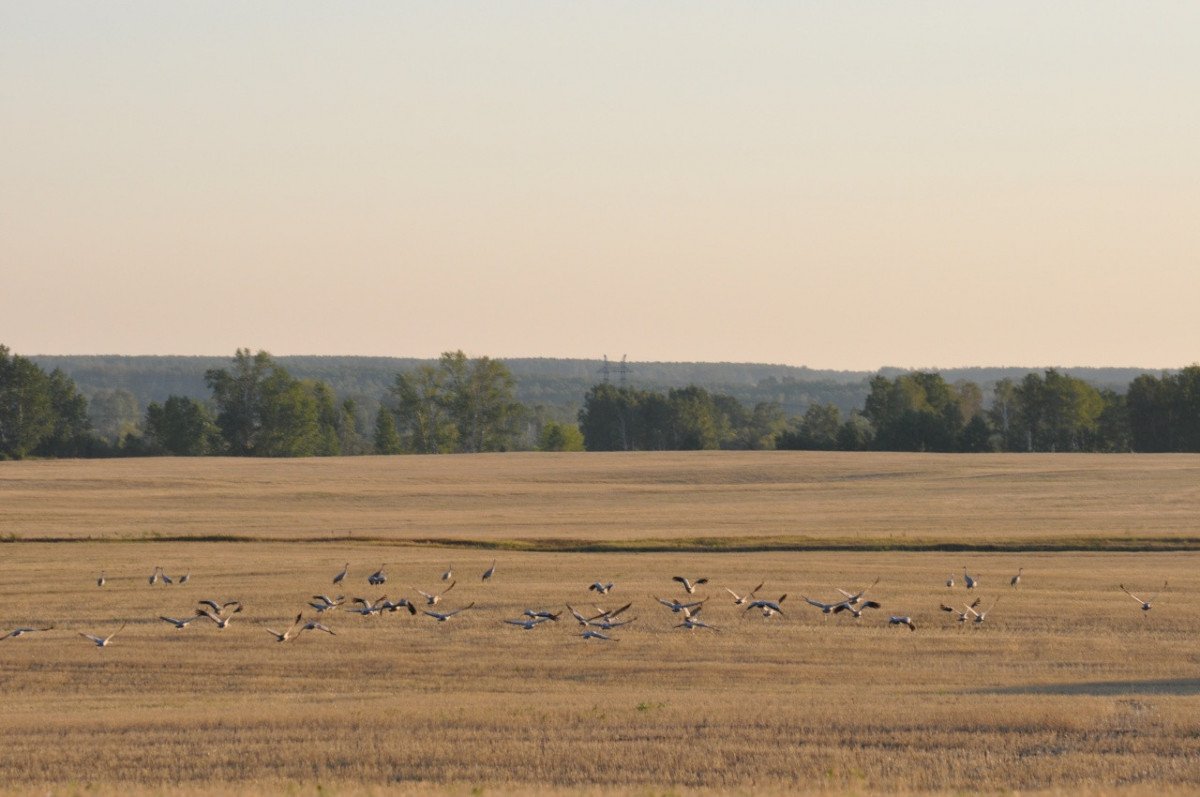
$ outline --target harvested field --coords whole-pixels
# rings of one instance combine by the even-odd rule
[[[291,461],[191,460],[1,463],[0,633],[25,625],[55,628],[0,641],[0,682],[6,703],[0,734],[0,771],[13,791],[390,793],[648,793],[941,792],[1188,793],[1200,788],[1200,527],[1200,457],[816,455],[777,452],[558,456],[405,457]],[[446,589],[439,576],[452,565],[456,584],[435,609],[471,608],[443,623],[405,610],[366,617],[335,609],[320,615],[337,635],[312,631],[281,645],[261,626],[282,630],[315,594],[396,599]],[[687,630],[656,598],[685,599],[674,575],[707,576],[701,618],[715,628]],[[634,622],[611,631],[612,640],[584,639],[567,610],[625,605]],[[245,608],[224,631],[203,619],[177,630],[158,616],[187,617],[202,599],[243,602]],[[801,596],[831,602],[880,580],[866,595],[882,605],[859,618],[822,614]],[[787,597],[773,618],[735,605],[725,587],[742,594],[763,582],[759,597]],[[983,623],[961,622],[938,607],[975,599],[994,608]],[[502,622],[543,607],[562,617],[527,630]],[[1169,584],[1147,612],[1117,587],[1148,597]],[[102,650],[78,634],[105,634],[127,626]],[[146,583],[156,565],[187,584]],[[899,613],[913,617],[917,631],[886,623]],[[597,580],[616,583],[608,597],[587,590]],[[389,581],[370,587],[365,578],[383,565]],[[972,593],[961,586],[964,568],[981,581]],[[330,582],[347,561],[350,573],[341,586]],[[479,578],[495,559],[495,578]]]

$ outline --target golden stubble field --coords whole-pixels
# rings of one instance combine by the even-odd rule
[[[1200,552],[1200,457],[838,455],[774,452],[556,456],[406,457],[292,461],[178,460],[0,463],[0,630],[52,624],[55,629],[0,641],[0,781],[12,792],[187,793],[715,793],[1032,791],[1154,793],[1200,789]],[[457,583],[434,609],[474,606],[445,622],[403,611],[366,617],[335,609],[320,615],[336,636],[313,631],[278,644],[262,625],[282,630],[315,594],[397,599],[445,589],[439,576],[451,566]],[[674,574],[708,578],[701,617],[715,628],[687,630],[655,597],[684,599]],[[566,604],[585,612],[633,603],[611,640],[584,639]],[[158,617],[190,615],[202,599],[245,604],[226,630],[202,619],[179,631]],[[859,618],[822,614],[801,596],[829,602],[875,582],[867,596],[883,604]],[[726,588],[741,594],[762,582],[760,597],[788,596],[774,618],[735,606]],[[983,623],[961,623],[938,607],[975,599],[994,607]],[[564,613],[529,630],[503,623],[530,608]],[[1148,613],[1117,588],[1153,595],[1170,582]],[[105,634],[125,628],[102,650],[78,634]],[[611,551],[568,550],[570,540],[612,544]],[[156,565],[187,584],[147,583]],[[383,565],[388,583],[371,587],[365,578]],[[597,580],[617,585],[606,597],[586,589]],[[886,623],[900,613],[912,617],[918,630]],[[962,585],[964,567],[981,582],[971,594]],[[330,580],[349,561],[349,576],[338,588]]]

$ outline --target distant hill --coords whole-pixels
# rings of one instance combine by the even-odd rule
[[[502,360],[517,380],[516,399],[529,406],[542,407],[547,418],[573,422],[589,388],[603,381],[662,392],[695,384],[712,392],[730,394],[749,407],[764,401],[778,401],[788,415],[802,415],[812,403],[832,403],[846,413],[863,407],[870,378],[879,372],[892,379],[910,369],[886,368],[876,372],[823,370],[773,364],[717,363],[620,362],[582,359],[518,358]],[[47,371],[59,368],[75,381],[80,391],[89,397],[100,391],[127,390],[136,397],[142,411],[152,401],[162,402],[172,394],[207,399],[211,393],[203,378],[207,369],[231,367],[232,356],[24,355]],[[348,356],[281,356],[273,358],[296,378],[324,381],[342,398],[352,398],[372,414],[386,396],[397,375],[423,363],[436,364],[433,359]],[[970,381],[979,384],[987,396],[998,379],[1010,378],[1017,382],[1030,372],[1042,373],[1046,368],[984,368],[935,369],[947,382]],[[1060,372],[1085,380],[1097,387],[1123,392],[1134,378],[1143,373],[1159,374],[1152,369],[1122,368],[1058,368]]]

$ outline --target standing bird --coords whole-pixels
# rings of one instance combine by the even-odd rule
[[[889,625],[906,625],[913,631],[917,630],[915,625],[910,616],[893,616],[889,618]]]
[[[82,636],[90,640],[99,647],[104,647],[108,646],[111,640],[125,627],[126,623],[123,622],[117,630],[105,637],[99,637],[81,632],[77,632]]]
[[[452,565],[441,575],[441,580],[446,581],[451,580],[453,573],[453,569]]]
[[[187,583],[190,579],[190,568],[183,576],[179,577],[179,584]]]
[[[153,572],[149,579],[149,584],[153,585],[158,582],[160,567],[156,567]]]
[[[102,587],[106,585],[106,580],[104,571],[102,571],[99,576],[96,583],[98,587]]]
[[[489,580],[493,577],[496,567],[496,560],[494,559],[492,564],[482,575],[481,581],[485,581]]]
[[[691,582],[688,578],[680,576],[676,576],[672,579],[680,583],[681,583],[688,594],[694,594],[696,587],[708,582],[708,578],[701,578]]]
[[[977,580],[969,575],[969,574],[964,567],[964,580],[967,590],[974,589],[977,585]]]
[[[1020,581],[1023,567],[1019,567],[1017,574],[1013,576],[1010,582],[1010,586],[1013,587],[1017,586]]]
[[[1122,583],[1119,588],[1136,601],[1140,603],[1143,610],[1146,611],[1150,610],[1151,604],[1161,593],[1167,587],[1167,583],[1165,580],[1162,589],[1148,600],[1143,600],[1126,589]]]
[[[368,577],[368,583],[377,586],[386,583],[387,577],[383,571],[387,564],[383,564],[379,569]]]
[[[955,584],[955,577],[953,573],[951,573],[948,578],[946,582],[946,588],[952,588]]]
[[[341,583],[346,577],[348,573],[348,563],[346,563],[344,569],[334,577],[332,583],[337,584]]]

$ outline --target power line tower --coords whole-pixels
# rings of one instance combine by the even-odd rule
[[[614,371],[618,374],[620,387],[626,386],[628,376],[632,371],[631,367],[627,364],[626,355],[623,355],[619,365],[611,366],[606,355],[604,355],[602,365],[598,372],[602,375],[603,383],[608,385],[611,375]]]
[[[626,386],[628,376],[632,369],[631,369],[626,360],[626,355],[623,355],[620,363],[617,367],[617,372],[619,375],[619,382],[622,387]]]

